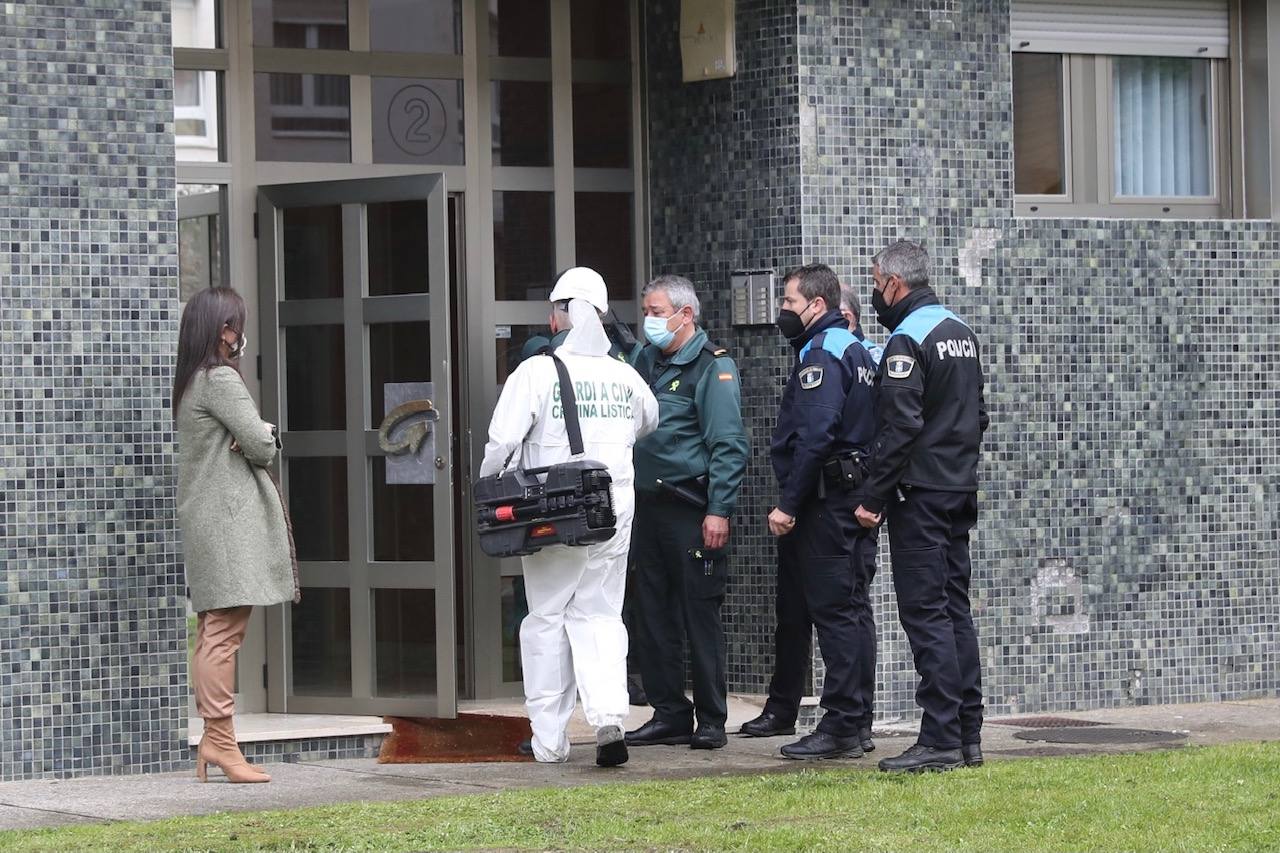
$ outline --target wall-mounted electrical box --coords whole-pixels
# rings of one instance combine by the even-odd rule
[[[736,72],[734,0],[681,0],[680,41],[684,82],[689,82],[732,77]]]
[[[779,295],[775,272],[769,268],[763,270],[741,270],[731,272],[730,288],[732,325],[736,326],[771,325],[775,322],[775,316]]]

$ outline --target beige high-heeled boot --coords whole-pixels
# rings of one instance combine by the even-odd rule
[[[196,776],[202,782],[207,782],[207,765],[212,764],[221,768],[228,781],[232,783],[263,783],[271,781],[271,777],[248,763],[239,748],[235,737],[232,717],[205,719],[205,729],[197,751]]]

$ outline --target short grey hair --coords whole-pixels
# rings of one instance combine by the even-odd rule
[[[847,310],[854,315],[855,319],[860,322],[862,310],[860,301],[853,287],[842,282],[841,287],[841,307]]]
[[[644,287],[642,293],[642,298],[657,290],[661,290],[665,293],[672,304],[674,310],[678,311],[687,306],[691,307],[694,321],[700,320],[700,304],[698,296],[691,281],[681,276],[672,274],[665,274],[657,277]]]
[[[896,276],[905,282],[910,289],[929,284],[930,258],[924,248],[918,244],[904,240],[899,240],[881,251],[873,257],[873,263],[884,276]]]

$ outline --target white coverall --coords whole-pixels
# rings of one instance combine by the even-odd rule
[[[521,624],[520,635],[524,685],[535,759],[544,762],[563,762],[569,755],[567,727],[575,705],[575,689],[581,693],[586,720],[595,728],[622,724],[629,710],[626,677],[627,633],[621,618],[634,507],[632,447],[637,439],[656,429],[659,407],[650,389],[633,368],[608,356],[609,345],[594,309],[584,300],[574,298],[569,307],[573,329],[557,351],[575,385],[584,450],[583,458],[600,461],[610,472],[617,533],[607,542],[586,546],[552,545],[521,559],[529,612]],[[536,356],[521,363],[507,380],[493,414],[480,476],[496,474],[508,467],[536,468],[570,460],[571,454],[558,391],[559,382],[552,357]]]

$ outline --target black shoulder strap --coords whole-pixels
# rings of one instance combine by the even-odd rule
[[[566,366],[560,358],[553,352],[546,352],[554,361],[559,381],[561,393],[561,402],[572,455],[580,455],[584,453],[584,447],[576,404],[576,399],[571,380]]]
[[[727,349],[719,347],[713,343],[709,339],[704,342],[702,350],[715,358],[726,356],[728,352]]]

